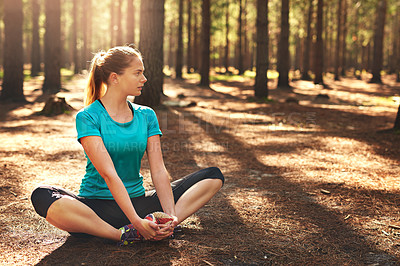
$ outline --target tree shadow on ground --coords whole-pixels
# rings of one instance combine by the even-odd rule
[[[387,265],[394,265],[397,259],[384,251],[378,249],[364,239],[365,238],[343,221],[343,217],[333,212],[309,197],[303,185],[291,182],[289,179],[283,177],[281,174],[287,171],[281,167],[275,167],[264,164],[254,155],[254,147],[250,148],[239,141],[232,135],[222,132],[215,134],[207,133],[213,139],[215,143],[220,143],[228,140],[232,144],[227,147],[228,153],[232,154],[239,149],[246,158],[246,164],[242,164],[240,158],[236,157],[236,162],[240,164],[242,169],[255,169],[263,172],[272,173],[276,175],[268,178],[264,177],[253,184],[254,188],[266,190],[273,193],[266,194],[268,200],[273,201],[279,213],[287,219],[299,221],[300,223],[313,225],[318,228],[318,233],[312,233],[307,236],[303,236],[303,241],[309,244],[314,243],[312,252],[307,254],[304,250],[298,250],[288,247],[286,254],[290,253],[290,258],[284,258],[282,262],[302,262],[307,263],[328,262],[334,255],[335,259],[335,263],[354,263],[358,264],[371,263],[370,254],[378,254],[381,259],[378,263],[390,263]],[[232,177],[231,182],[234,182],[236,186],[243,188],[248,188],[252,186],[244,178]],[[284,242],[284,238],[279,241],[273,241],[276,250],[283,250],[278,244]],[[212,124],[204,120],[200,124],[204,127],[213,128]],[[194,113],[192,114],[196,122],[200,118]],[[289,192],[289,196],[283,197],[281,192]],[[235,146],[231,153],[228,150]],[[298,195],[292,199],[293,194]],[[247,162],[251,162],[249,166]]]

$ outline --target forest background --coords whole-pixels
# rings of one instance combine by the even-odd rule
[[[392,0],[181,0],[0,0],[0,145],[0,261],[12,265],[43,264],[100,265],[129,264],[217,265],[320,264],[345,265],[396,265],[400,258],[399,177],[400,131],[400,2]],[[143,52],[148,81],[142,94],[135,102],[155,108],[163,133],[163,151],[168,170],[174,178],[211,165],[218,165],[228,181],[215,199],[183,224],[185,234],[159,243],[142,243],[131,249],[121,249],[99,239],[77,239],[51,226],[35,213],[29,199],[30,193],[38,183],[55,184],[76,192],[84,172],[85,159],[80,145],[76,142],[73,114],[83,106],[82,96],[88,69],[94,53],[111,47],[133,43]],[[146,187],[152,186],[145,157],[142,168]]]

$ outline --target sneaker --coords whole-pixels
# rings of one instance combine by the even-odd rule
[[[121,231],[121,235],[120,240],[118,243],[119,246],[126,246],[134,243],[143,241],[143,238],[137,231],[133,226],[132,224],[128,224],[130,225],[126,225],[119,229]]]
[[[149,214],[144,218],[156,223],[157,224],[165,224],[172,223],[173,219],[171,216],[163,212],[156,212]]]

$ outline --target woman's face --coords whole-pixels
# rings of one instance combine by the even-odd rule
[[[120,75],[118,75],[118,84],[121,90],[122,90],[128,94],[126,95],[137,96],[141,95],[141,92],[143,88],[144,83],[147,81],[146,77],[144,75],[144,67],[143,63],[141,59],[137,57],[135,57],[132,61],[129,67],[125,69],[124,73]]]

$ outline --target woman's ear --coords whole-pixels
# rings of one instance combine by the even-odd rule
[[[112,84],[118,84],[118,74],[114,72],[112,72],[109,77],[109,82]]]

